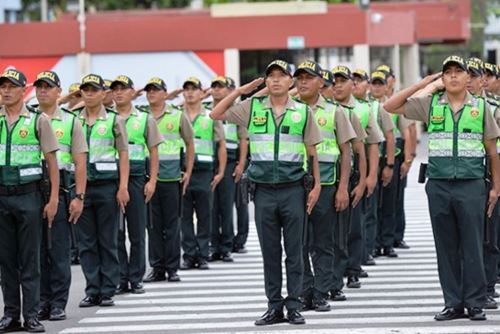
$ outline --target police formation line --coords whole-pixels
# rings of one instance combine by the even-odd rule
[[[313,61],[302,62],[293,74],[289,64],[278,59],[267,66],[264,77],[236,88],[232,79],[218,76],[211,84],[212,103],[202,102],[208,95],[197,78],[189,77],[182,86],[184,102],[179,107],[165,102],[180,91],[168,94],[164,80],[153,77],[144,88],[149,105],[133,106],[137,94],[133,81],[124,74],[109,82],[94,74],[86,76],[61,99],[60,80],[55,72],[41,72],[33,83],[39,105],[27,106],[23,100],[27,80],[22,72],[11,69],[0,75],[0,94],[3,106],[0,110],[0,237],[3,245],[0,257],[4,310],[0,332],[21,329],[21,312],[27,332],[44,332],[41,320],[64,320],[71,279],[71,248],[76,249],[87,284],[79,307],[114,306],[114,294],[144,293],[143,282],[180,281],[177,270],[209,269],[209,261],[233,262],[232,252],[244,253],[248,227],[248,199],[255,203],[255,222],[262,253],[268,310],[254,324],[267,325],[287,321],[292,324],[306,323],[300,311],[330,311],[329,300],[344,301],[344,275],[348,288],[361,288],[360,278],[369,275],[360,265],[374,265],[377,256],[397,257],[394,247],[408,248],[403,239],[405,224],[403,201],[406,177],[415,156],[416,134],[414,120],[424,121],[429,133],[429,160],[426,173],[431,219],[434,231],[440,279],[446,306],[434,319],[447,320],[467,316],[472,320],[486,319],[483,308],[496,308],[498,210],[496,204],[499,182],[496,140],[500,135],[497,116],[498,68],[494,65],[452,56],[443,61],[443,74],[430,76],[402,91],[393,93],[394,74],[389,66],[380,66],[371,74],[339,65],[329,72]],[[286,252],[287,296],[282,297],[282,237]],[[145,230],[148,234],[150,272],[145,279]],[[237,207],[237,235],[233,227],[233,205]],[[125,247],[127,234],[130,242],[129,253]],[[240,102],[235,101],[243,95],[250,97]],[[24,295],[21,305],[19,284]]]

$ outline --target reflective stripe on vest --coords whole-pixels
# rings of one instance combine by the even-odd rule
[[[304,130],[307,119],[307,105],[296,101],[293,109],[287,109],[280,124],[277,126],[271,109],[266,107],[268,97],[262,98],[253,98],[251,108],[250,118],[248,127],[250,143],[251,163],[248,170],[249,178],[256,182],[263,183],[283,183],[296,181],[304,176],[305,147],[303,141]]]
[[[59,149],[56,153],[57,161],[59,169],[69,171],[74,171],[74,165],[73,158],[71,152],[72,135],[73,131],[74,121],[76,116],[64,110],[60,110],[60,119],[53,118],[51,121],[52,128],[56,138],[59,144]]]
[[[340,151],[337,143],[335,131],[335,114],[337,110],[337,105],[329,102],[326,102],[324,106],[319,106],[315,114],[315,120],[318,125],[321,134],[323,138],[323,142],[316,146],[320,171],[321,184],[328,185],[334,184],[336,181],[336,164],[340,155]]]
[[[115,137],[113,129],[115,123],[116,113],[111,111],[107,110],[106,118],[98,118],[93,126],[89,126],[87,125],[82,115],[80,117],[85,135],[86,133],[89,148],[87,169],[88,181],[101,180],[114,180],[118,179],[118,163],[117,159],[118,153],[115,147]]]
[[[238,132],[237,134],[238,129],[237,125],[230,123],[225,122],[223,123],[226,141],[227,157],[227,158],[234,161],[238,159],[237,153],[239,140],[238,137]]]
[[[41,149],[39,141],[37,137],[36,123],[40,114],[29,110],[29,118],[24,115],[20,115],[18,121],[16,121],[11,130],[8,129],[6,117],[1,115],[0,120],[0,185],[15,185],[24,184],[40,180],[42,176]]]
[[[180,133],[180,128],[182,113],[182,111],[172,106],[168,105],[166,111],[160,120],[158,120],[158,127],[160,132],[163,137],[163,141],[159,146],[158,152],[159,154],[159,173],[158,180],[161,182],[171,182],[180,180],[181,176],[181,151],[183,146],[183,142]]]
[[[212,119],[205,113],[203,114],[197,115],[193,123],[194,140],[195,152],[195,169],[208,169],[212,170],[214,167],[214,145],[215,147],[214,138],[214,123]]]
[[[483,143],[484,121],[484,101],[482,98],[472,97],[471,104],[466,104],[455,122],[450,106],[443,99],[441,94],[434,94],[432,100],[428,124],[429,139],[428,143],[429,157],[429,163],[427,174],[429,178],[444,179],[469,179],[482,178],[484,175],[484,147]]]

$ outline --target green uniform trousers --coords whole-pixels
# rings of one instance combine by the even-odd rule
[[[298,185],[282,188],[272,188],[257,183],[254,200],[255,206],[255,222],[263,258],[265,289],[269,309],[281,310],[284,306],[289,310],[299,309],[301,305],[299,298],[302,292],[303,266],[302,246],[303,228],[305,213],[305,191],[302,185]],[[283,234],[286,258],[285,260],[288,296],[284,299],[281,293],[282,287],[282,251],[281,240]]]
[[[4,306],[4,316],[19,318],[21,311],[21,289],[22,291],[22,314],[25,319],[36,317],[39,308],[40,292],[40,251],[42,224],[42,195],[38,191],[20,195],[0,196],[0,242],[1,246],[0,259],[1,282]]]
[[[319,198],[310,216],[309,220],[308,241],[303,250],[304,266],[303,291],[303,296],[318,299],[327,297],[331,284],[331,278],[333,274],[334,251],[333,230],[336,223],[335,199],[336,187],[333,185],[322,185]]]
[[[464,180],[447,180],[429,179],[426,185],[430,215],[434,235],[438,266],[439,277],[444,297],[446,307],[460,308],[464,307],[469,308],[477,307],[482,308],[486,297],[486,281],[483,260],[483,244],[484,222],[486,199],[486,189],[484,180],[480,179]]]
[[[148,250],[149,262],[151,267],[162,272],[174,273],[179,269],[181,252],[180,239],[180,219],[179,215],[180,195],[180,190],[181,186],[179,182],[159,182],[157,184],[156,190],[151,201],[153,218],[152,226],[149,226],[148,233],[149,241]]]

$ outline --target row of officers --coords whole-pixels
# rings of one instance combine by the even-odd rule
[[[86,282],[85,295],[79,306],[112,306],[114,293],[143,293],[142,277],[145,273],[145,229],[149,230],[149,259],[152,270],[145,281],[180,280],[176,269],[208,269],[208,260],[232,261],[230,252],[243,250],[248,226],[241,227],[241,239],[233,235],[233,200],[248,189],[256,207],[255,220],[263,257],[265,288],[269,308],[255,325],[264,325],[287,321],[293,324],[306,323],[300,310],[330,311],[327,299],[343,300],[344,274],[350,287],[360,287],[361,264],[374,264],[373,256],[397,257],[393,246],[404,246],[404,209],[402,203],[406,176],[414,158],[416,145],[414,125],[407,118],[420,120],[427,124],[441,123],[429,129],[435,136],[429,142],[429,150],[437,154],[429,159],[428,182],[431,216],[435,234],[439,269],[446,307],[435,319],[445,320],[464,313],[464,306],[472,320],[485,318],[483,310],[487,298],[485,270],[493,268],[483,264],[484,207],[488,204],[488,218],[496,203],[498,168],[495,140],[500,133],[484,98],[466,93],[471,71],[463,59],[451,56],[443,64],[442,80],[434,75],[386,100],[392,89],[388,82],[395,77],[387,65],[370,74],[360,70],[353,72],[341,65],[328,72],[310,60],[299,65],[293,74],[289,64],[278,59],[267,66],[265,77],[235,89],[232,79],[220,77],[212,81],[213,104],[202,105],[204,94],[200,80],[190,77],[183,84],[184,105],[180,108],[165,103],[167,89],[162,79],[152,78],[145,87],[149,104],[144,109],[131,105],[136,93],[131,78],[119,75],[109,86],[113,93],[114,109],[105,108],[106,83],[99,75],[86,75],[78,87],[85,105],[70,112],[57,106],[61,83],[55,72],[41,72],[34,83],[39,104],[35,110],[22,102],[27,78],[17,70],[7,70],[0,78],[2,102],[0,130],[0,237],[4,246],[0,259],[5,308],[0,324],[0,332],[20,328],[21,311],[29,332],[45,331],[39,319],[63,320],[71,281],[69,263],[71,238],[76,241]],[[484,182],[484,166],[479,163],[479,150],[484,158],[485,149],[490,157],[490,193],[477,185]],[[286,251],[287,297],[282,297],[281,238]],[[462,82],[464,97],[457,107],[450,102]],[[237,97],[254,93],[264,82],[266,87],[251,98],[235,104]],[[491,253],[495,279],[498,262],[494,246]],[[246,201],[240,198],[238,205],[248,220]],[[129,256],[125,246],[126,229],[131,243]],[[448,119],[448,112],[471,115]],[[247,139],[250,163],[245,173],[247,162]],[[21,308],[19,284],[24,294]],[[71,224],[77,222],[73,239]],[[193,212],[197,215],[196,230],[193,221]],[[476,66],[489,74],[487,66]],[[470,272],[464,265],[477,266]],[[463,82],[455,78],[460,75],[466,78]],[[478,192],[470,201],[471,191]],[[494,155],[489,151],[493,141]]]

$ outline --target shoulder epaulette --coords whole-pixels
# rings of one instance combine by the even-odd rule
[[[84,108],[85,107],[78,107],[80,108],[76,108],[69,111],[73,113],[76,115],[79,115]]]
[[[37,110],[38,105],[26,105],[27,110],[34,113],[41,113],[41,112],[38,108]]]
[[[148,113],[150,112],[150,106],[148,105],[135,105],[135,108],[140,111]]]
[[[106,112],[113,113],[117,114],[117,112],[113,109],[106,107],[105,108]]]

